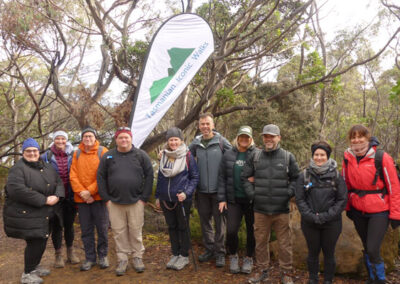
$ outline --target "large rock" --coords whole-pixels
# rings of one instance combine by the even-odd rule
[[[361,241],[355,229],[352,221],[345,216],[345,212],[343,212],[343,229],[336,246],[336,251],[337,273],[342,274],[351,274],[366,275],[366,271],[364,265],[362,251],[363,249]],[[306,264],[306,260],[308,253],[307,245],[300,226],[300,214],[295,204],[291,204],[290,222],[292,228],[293,254],[294,267],[302,269],[307,269]],[[395,260],[398,254],[399,234],[399,229],[395,230],[389,227],[385,236],[381,250],[381,254],[385,263],[386,270],[390,271],[394,269]],[[273,255],[277,256],[277,246],[276,242],[271,242],[271,250]],[[323,263],[322,251],[320,257],[322,267]]]

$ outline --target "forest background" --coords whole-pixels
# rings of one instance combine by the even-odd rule
[[[321,14],[321,9],[332,1],[296,0],[220,0],[116,1],[82,0],[72,1],[0,0],[0,153],[3,182],[8,170],[20,156],[21,143],[28,137],[35,137],[45,150],[51,141],[49,134],[61,127],[70,132],[70,140],[77,145],[81,128],[89,124],[99,130],[101,143],[109,147],[116,127],[128,124],[134,95],[150,41],[157,28],[169,17],[182,12],[195,12],[207,20],[214,33],[216,49],[214,53],[147,139],[142,147],[154,158],[164,143],[165,131],[172,126],[177,126],[184,130],[185,139],[188,144],[197,132],[197,118],[201,112],[212,112],[215,117],[217,130],[229,139],[233,140],[239,126],[245,124],[254,128],[256,144],[261,145],[260,132],[264,124],[273,123],[280,125],[282,133],[282,146],[294,153],[301,166],[306,166],[310,157],[309,147],[314,140],[325,139],[334,147],[333,158],[340,162],[347,146],[346,133],[352,124],[361,123],[369,127],[374,135],[378,137],[382,147],[395,158],[399,159],[400,141],[400,5],[394,0],[372,1],[376,16],[364,20],[362,24],[341,29],[328,36],[321,23],[330,15]],[[370,1],[361,1],[367,6]]]

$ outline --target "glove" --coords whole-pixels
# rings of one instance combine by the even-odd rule
[[[346,211],[346,215],[349,219],[353,220],[353,213],[349,210],[350,211]]]
[[[391,225],[393,229],[396,229],[399,225],[400,227],[400,220],[391,220]]]

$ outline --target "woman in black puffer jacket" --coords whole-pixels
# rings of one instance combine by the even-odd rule
[[[307,260],[309,275],[309,284],[318,284],[319,260],[319,254],[322,248],[324,258],[324,284],[331,284],[333,280],[336,265],[334,255],[336,243],[342,230],[342,222],[341,213],[345,208],[347,200],[347,189],[344,180],[338,173],[336,161],[329,158],[331,153],[331,147],[325,141],[315,143],[311,146],[312,156],[309,167],[304,170],[297,180],[295,196],[297,205],[301,215],[301,227],[306,240],[309,252]]]
[[[59,176],[50,164],[45,163],[40,159],[39,152],[39,145],[34,139],[29,138],[24,141],[22,148],[24,157],[20,160],[10,169],[6,186],[6,198],[3,215],[4,221],[4,228],[7,236],[15,238],[24,239],[27,244],[24,255],[25,264],[25,268],[21,278],[21,283],[42,283],[43,279],[39,277],[48,275],[51,271],[38,267],[46,246],[46,243],[50,233],[50,224],[57,219],[62,225],[62,213],[59,204],[60,198],[64,197],[64,186]]]
[[[249,126],[240,126],[237,136],[233,144],[233,148],[225,152],[220,164],[218,184],[218,193],[219,209],[222,214],[227,209],[227,239],[226,244],[230,262],[230,273],[236,273],[240,272],[248,274],[251,273],[253,265],[253,259],[255,248],[255,242],[253,225],[254,223],[254,215],[252,202],[248,199],[241,181],[241,172],[247,158],[253,152],[255,148],[252,136],[252,128]],[[237,252],[238,248],[238,234],[243,216],[245,217],[247,236],[247,240],[246,247],[247,251],[241,269],[239,266],[239,260]]]

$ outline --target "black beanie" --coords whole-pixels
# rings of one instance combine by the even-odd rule
[[[314,154],[314,153],[317,149],[321,149],[325,151],[327,155],[328,160],[330,157],[331,151],[330,147],[324,146],[326,145],[318,144],[313,144],[311,147],[312,157]]]
[[[168,129],[166,133],[166,138],[167,140],[172,137],[177,137],[181,139],[182,141],[183,139],[183,137],[182,130],[176,127],[171,127],[173,128]]]
[[[97,133],[95,129],[90,126],[86,126],[86,128],[85,126],[81,133],[81,138],[83,138],[83,135],[88,132],[89,132],[93,133],[96,138],[97,138]]]

